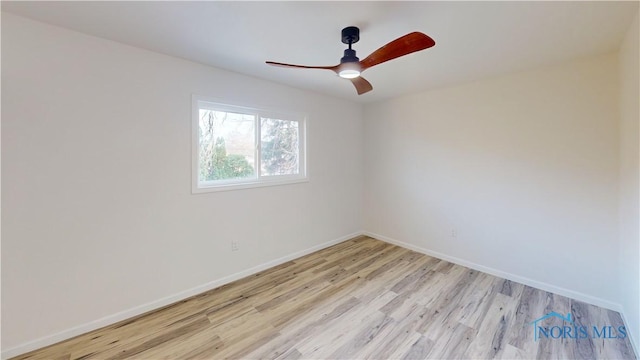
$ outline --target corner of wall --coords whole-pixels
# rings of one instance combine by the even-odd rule
[[[619,120],[620,124],[619,133],[620,139],[619,190],[619,295],[622,308],[621,314],[623,318],[632,344],[636,352],[636,356],[640,355],[640,222],[640,96],[639,86],[640,80],[639,64],[640,42],[639,36],[640,30],[639,20],[640,12],[637,12],[633,21],[630,26],[622,43],[619,53]]]

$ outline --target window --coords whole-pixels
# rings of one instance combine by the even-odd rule
[[[193,193],[292,183],[306,181],[305,146],[305,116],[223,104],[193,95]]]

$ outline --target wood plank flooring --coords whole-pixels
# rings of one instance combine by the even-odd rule
[[[23,359],[359,359],[636,359],[628,339],[579,339],[545,338],[535,341],[532,321],[552,311],[562,314],[572,313],[575,321],[585,325],[624,325],[618,313],[499,278],[366,237],[359,237],[245,278],[148,314],[116,324],[16,358]]]

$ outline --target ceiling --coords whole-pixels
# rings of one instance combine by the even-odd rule
[[[2,10],[107,39],[296,87],[360,102],[370,102],[573,59],[617,50],[638,8],[638,2],[371,2],[188,2],[184,1],[140,2],[2,2]],[[341,29],[352,24],[361,28],[360,41],[353,46],[361,59],[388,42],[413,31],[425,32],[437,42],[435,47],[388,62],[367,70],[363,75],[373,84],[375,90],[358,97],[351,83],[326,70],[285,69],[264,65],[266,60],[308,65],[336,65],[345,47],[340,38]]]

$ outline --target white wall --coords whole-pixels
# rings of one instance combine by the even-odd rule
[[[362,106],[115,43],[3,13],[2,22],[2,350],[23,351],[86,329],[88,323],[108,316],[92,325],[103,323],[157,305],[159,300],[291,254],[349,236],[361,230],[362,166]],[[233,103],[308,113],[309,183],[191,195],[191,93],[219,98]],[[230,240],[239,240],[240,251],[231,253]]]
[[[480,269],[607,307],[617,307],[618,247],[618,104],[617,55],[611,54],[536,70],[512,74],[449,88],[422,93],[367,106],[365,110],[365,230],[377,237],[401,242]]]
[[[620,299],[624,312],[626,321],[633,338],[636,351],[640,351],[640,221],[639,200],[640,194],[640,160],[639,156],[640,108],[640,97],[639,84],[640,80],[639,37],[640,29],[637,13],[635,19],[628,31],[621,48],[619,60],[620,90],[620,184],[619,210],[620,218],[620,264],[621,294]]]

